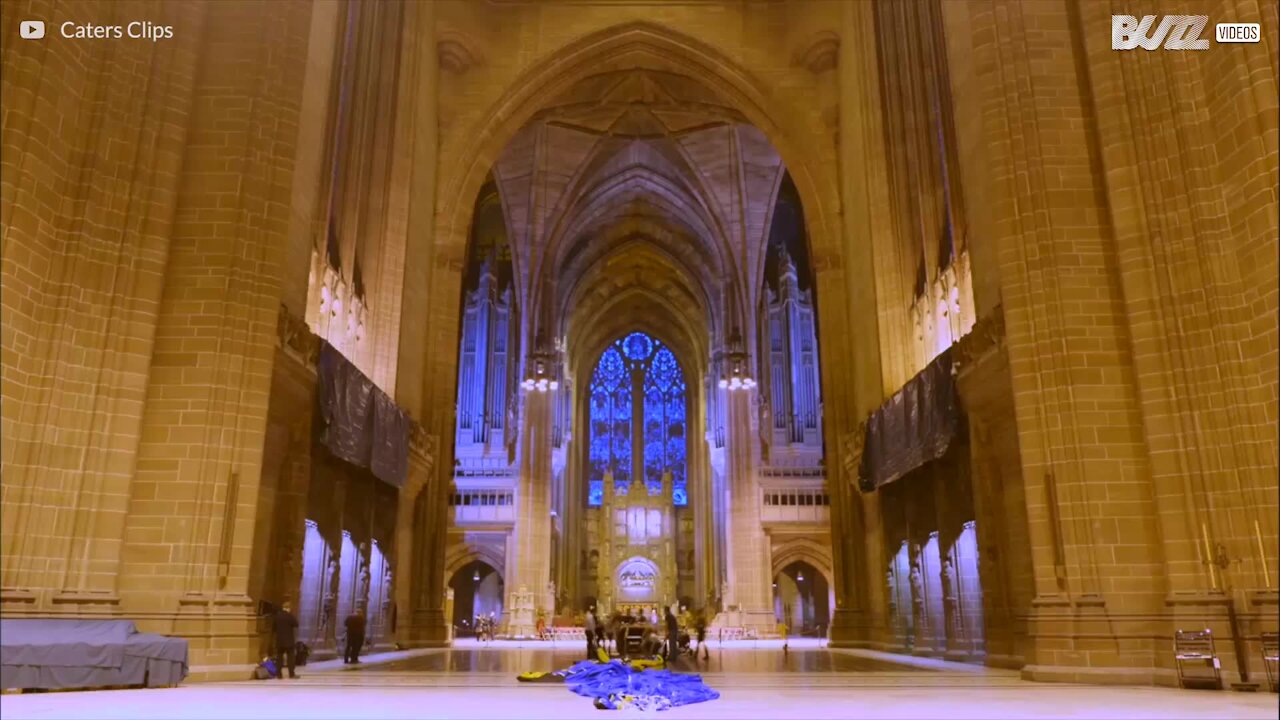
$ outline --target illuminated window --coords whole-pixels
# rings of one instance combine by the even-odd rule
[[[589,389],[589,505],[598,506],[603,502],[603,481],[606,472],[612,467],[616,494],[626,494],[634,472],[641,472],[650,494],[660,493],[663,471],[670,470],[673,482],[673,503],[679,507],[687,504],[686,416],[687,394],[683,373],[673,353],[659,341],[644,333],[636,332],[619,339],[603,352],[596,364]],[[632,448],[633,409],[641,409],[640,447]],[[639,467],[633,468],[633,455],[638,455]]]

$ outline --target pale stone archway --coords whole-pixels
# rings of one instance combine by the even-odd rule
[[[829,115],[824,120],[795,110],[766,90],[747,66],[761,59],[734,61],[712,46],[651,22],[637,22],[611,26],[583,36],[523,67],[485,113],[470,113],[467,133],[449,130],[449,150],[440,147],[439,175],[434,178],[437,201],[433,224],[425,214],[411,214],[409,233],[431,234],[431,260],[422,269],[429,278],[428,313],[432,320],[423,342],[430,348],[448,348],[457,334],[460,263],[466,255],[466,242],[474,198],[509,143],[548,104],[588,76],[614,69],[634,69],[678,75],[701,87],[758,132],[785,163],[803,203],[806,229],[818,278],[819,294],[830,293],[836,301],[820,315],[823,336],[847,337],[847,269],[854,267],[843,260],[848,244],[842,240],[837,163],[829,162],[834,152],[834,128]],[[452,419],[446,410],[457,368],[454,352],[429,351],[422,372],[422,405],[436,415],[428,420],[432,432],[444,436]],[[730,314],[736,325],[750,327],[744,318],[755,308],[745,294],[754,277],[739,279],[710,315]],[[827,429],[836,434],[827,445],[832,456],[838,456],[850,383],[841,382],[845,390],[827,395]],[[822,344],[822,356],[850,359],[849,349],[843,341]],[[873,288],[870,264],[857,264],[858,285]],[[440,499],[447,491],[446,462],[431,494]],[[725,342],[725,323],[712,329],[711,347]],[[569,185],[587,180],[590,168],[568,179]],[[751,412],[744,406],[735,412],[739,418]],[[773,92],[793,92],[794,85]],[[758,578],[767,592],[767,577]],[[827,467],[843,468],[838,460]],[[751,462],[737,456],[731,462]],[[871,353],[874,343],[861,348]]]
[[[815,162],[821,155],[813,140],[803,141],[809,133],[768,111],[779,104],[741,66],[708,44],[655,23],[637,22],[619,26],[607,27],[572,42],[521,75],[490,111],[487,118],[453,165],[443,168],[439,181],[440,196],[437,237],[451,244],[460,256],[470,219],[471,203],[509,139],[545,105],[547,98],[555,97],[581,79],[606,67],[652,67],[683,74],[708,84],[768,137],[790,168],[805,206],[810,235],[816,247],[835,237],[837,223],[826,215],[838,206],[837,187],[830,163]]]

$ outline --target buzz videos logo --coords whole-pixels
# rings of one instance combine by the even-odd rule
[[[1150,51],[1161,49],[1178,51],[1183,50],[1209,50],[1210,41],[1202,36],[1209,20],[1209,16],[1197,15],[1174,15],[1162,16],[1148,15],[1141,18],[1125,15],[1112,15],[1112,50],[1131,50],[1139,48]],[[1215,40],[1219,43],[1260,43],[1260,25],[1255,23],[1220,23],[1215,26]]]
[[[20,38],[25,39],[38,40],[44,38],[46,30],[44,21],[28,20],[20,22]]]

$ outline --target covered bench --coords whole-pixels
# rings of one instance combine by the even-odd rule
[[[124,620],[52,619],[0,619],[0,689],[67,689],[124,686],[156,687],[177,685],[188,675],[188,642],[182,639],[138,632],[133,621]]]

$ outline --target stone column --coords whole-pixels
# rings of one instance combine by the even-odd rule
[[[727,541],[728,546],[729,596],[725,603],[738,606],[742,626],[770,634],[775,626],[770,590],[769,563],[765,553],[764,531],[761,522],[759,488],[755,472],[756,447],[751,426],[751,396],[754,391],[738,390],[722,390],[726,407],[726,471],[730,502]]]
[[[1133,239],[1158,237],[1159,225],[1143,228],[1127,224],[1138,198],[1107,204],[1107,192],[1142,170],[1126,164],[1105,164],[1122,158],[1108,149],[1123,144],[1119,137],[1099,137],[1099,121],[1113,104],[1091,96],[1096,83],[1108,81],[1101,68],[1088,68],[1079,51],[1113,54],[1095,34],[1109,31],[1109,20],[1081,26],[1076,3],[1053,2],[970,5],[976,93],[981,96],[986,158],[992,178],[989,207],[993,237],[999,239],[1000,279],[1027,508],[1036,597],[1031,610],[1032,651],[1023,675],[1035,679],[1114,682],[1150,682],[1172,674],[1155,669],[1168,663],[1168,627],[1152,623],[1166,612],[1165,588],[1181,584],[1164,560],[1169,546],[1184,554],[1201,528],[1186,527],[1176,515],[1161,517],[1166,507],[1195,500],[1185,489],[1169,490],[1191,474],[1176,452],[1161,451],[1162,443],[1195,436],[1194,428],[1164,414],[1160,396],[1168,385],[1155,369],[1183,357],[1145,339],[1146,317],[1157,317],[1139,267],[1145,263]],[[1185,329],[1214,325],[1208,317],[1166,326],[1160,333],[1197,355],[1227,341],[1189,333]],[[1150,170],[1161,174],[1150,192],[1163,196],[1166,172],[1173,187],[1205,181],[1179,164],[1185,152],[1163,153]],[[1142,137],[1150,137],[1167,122],[1138,116]],[[1199,373],[1201,386],[1228,367],[1214,360]],[[1190,555],[1180,565],[1190,576],[1209,576]],[[1170,83],[1150,78],[1132,86],[1135,95]],[[1175,200],[1160,216],[1173,216],[1199,200]],[[1132,110],[1167,100],[1157,92]],[[1218,244],[1217,236],[1191,242],[1206,248]],[[1180,133],[1177,148],[1201,142]],[[1146,65],[1136,56],[1124,59],[1132,70]],[[1217,458],[1225,445],[1205,437]],[[1178,246],[1176,238],[1163,237],[1155,246]],[[1020,41],[1031,32],[1041,40],[1033,46]],[[1236,406],[1237,401],[1220,396],[1213,404]],[[1185,52],[1178,64],[1195,62]],[[1162,259],[1161,273],[1173,269]]]
[[[453,438],[452,410],[447,433],[429,421],[428,386],[438,383],[453,388],[457,379],[434,378],[430,373],[432,361],[428,332],[431,308],[437,289],[432,282],[433,260],[440,260],[433,246],[438,237],[435,223],[438,140],[438,51],[436,39],[435,2],[409,3],[405,9],[399,72],[401,79],[397,111],[396,144],[403,150],[392,163],[393,184],[389,195],[388,212],[394,215],[389,231],[405,233],[404,284],[401,299],[402,306],[395,393],[396,402],[412,416],[427,425],[429,433]],[[456,399],[441,392],[435,397],[451,409]],[[452,312],[457,314],[458,292],[452,298]],[[458,348],[452,345],[443,351],[456,355]]]
[[[985,663],[1016,670],[1025,664],[1026,618],[1034,590],[1025,493],[1010,377],[1002,308],[998,306],[978,320],[972,331],[953,348],[958,369],[956,390],[968,420],[971,484],[979,551]]]
[[[204,35],[211,30],[203,5],[154,7],[135,2],[81,6],[76,21],[107,25],[133,13],[172,27],[187,41],[167,43],[97,42],[14,42],[5,49],[3,87],[6,114],[16,119],[5,124],[0,153],[0,213],[4,225],[2,386],[4,503],[0,506],[0,604],[6,617],[120,613],[117,577],[123,558],[122,527],[129,508],[159,312],[178,203],[175,179],[182,175]],[[53,21],[64,9],[54,0],[37,0],[22,5],[23,13]]]
[[[1137,64],[1095,35],[1110,28],[1111,15],[1087,4],[1068,6],[1081,25],[1082,65],[1087,63],[1099,154],[1116,253],[1117,303],[1122,301],[1140,417],[1130,423],[1141,433],[1148,453],[1158,533],[1141,539],[1129,523],[1118,534],[1125,546],[1139,539],[1160,544],[1153,556],[1162,565],[1167,588],[1165,634],[1190,626],[1211,628],[1217,637],[1225,679],[1237,669],[1235,634],[1250,636],[1276,628],[1274,609],[1255,608],[1257,625],[1230,616],[1246,609],[1247,596],[1257,590],[1275,597],[1278,498],[1276,453],[1276,302],[1277,172],[1277,72],[1273,54],[1254,44],[1237,53],[1189,53],[1182,59],[1156,53]],[[1263,34],[1276,32],[1276,9],[1266,3],[1240,3],[1232,8],[1235,21],[1263,23]],[[1137,491],[1108,481],[1107,497],[1137,500]],[[1256,682],[1259,674],[1258,647],[1241,646]],[[1155,658],[1170,682],[1168,656],[1162,653]],[[1176,96],[1152,89],[1178,86]]]
[[[395,629],[395,642],[402,647],[417,647],[426,641],[424,632],[417,632],[415,621],[418,616],[415,612],[422,605],[414,589],[422,583],[423,551],[420,535],[421,529],[414,524],[420,519],[417,509],[434,468],[434,448],[421,426],[415,423],[411,432],[409,473],[405,485],[400,489],[395,526],[394,552],[393,567],[393,586]]]
[[[508,600],[504,607],[506,633],[516,637],[533,636],[538,611],[553,613],[555,608],[544,608],[544,590],[550,580],[550,553],[551,537],[550,514],[551,488],[552,414],[555,392],[532,392],[525,393],[522,417],[516,497],[516,518],[514,530],[514,571],[507,583]]]
[[[688,405],[692,409],[687,426],[687,488],[690,511],[693,515],[694,533],[695,582],[693,599],[696,607],[702,607],[714,586],[715,558],[715,541],[713,517],[714,512],[711,476],[705,440],[700,434],[693,433],[691,429],[705,427],[705,399],[691,389],[701,387],[701,383],[689,383]]]
[[[397,352],[395,397],[398,404],[421,424],[423,437],[430,439],[435,456],[412,507],[400,511],[412,518],[411,548],[399,546],[396,554],[412,561],[397,568],[397,575],[407,572],[413,577],[398,577],[397,637],[409,625],[413,645],[444,644],[448,626],[444,614],[444,561],[449,493],[452,487],[452,443],[442,447],[438,440],[454,436],[460,258],[450,250],[452,238],[442,236],[435,223],[438,137],[438,48],[436,38],[435,3],[409,3],[404,10],[395,128],[397,151],[391,163],[392,182],[388,195],[388,236],[404,233],[405,243],[401,323]]]
[[[254,602],[247,594],[279,303],[280,281],[289,220],[290,188],[309,27],[309,5],[297,3],[256,4],[231,2],[206,4],[205,30],[182,172],[173,180],[177,201],[142,423],[142,433],[127,517],[116,519],[124,544],[118,586],[129,613],[143,619],[144,630],[189,636],[195,674],[243,677],[257,659],[258,642]]]
[[[867,309],[878,307],[877,268],[888,260],[880,250],[893,247],[892,225],[889,221],[888,179],[884,156],[875,26],[872,3],[842,3],[838,77],[840,92],[838,144],[842,209],[842,254],[829,262],[814,261],[822,312],[819,321],[825,358],[847,358],[847,363],[822,362],[824,424],[828,468],[836,470],[828,477],[836,606],[832,616],[831,638],[834,646],[869,645],[875,638],[889,640],[885,615],[886,601],[879,559],[883,556],[878,497],[864,497],[856,487],[864,428],[860,425],[887,395],[886,370],[881,355],[882,332],[880,319]]]

